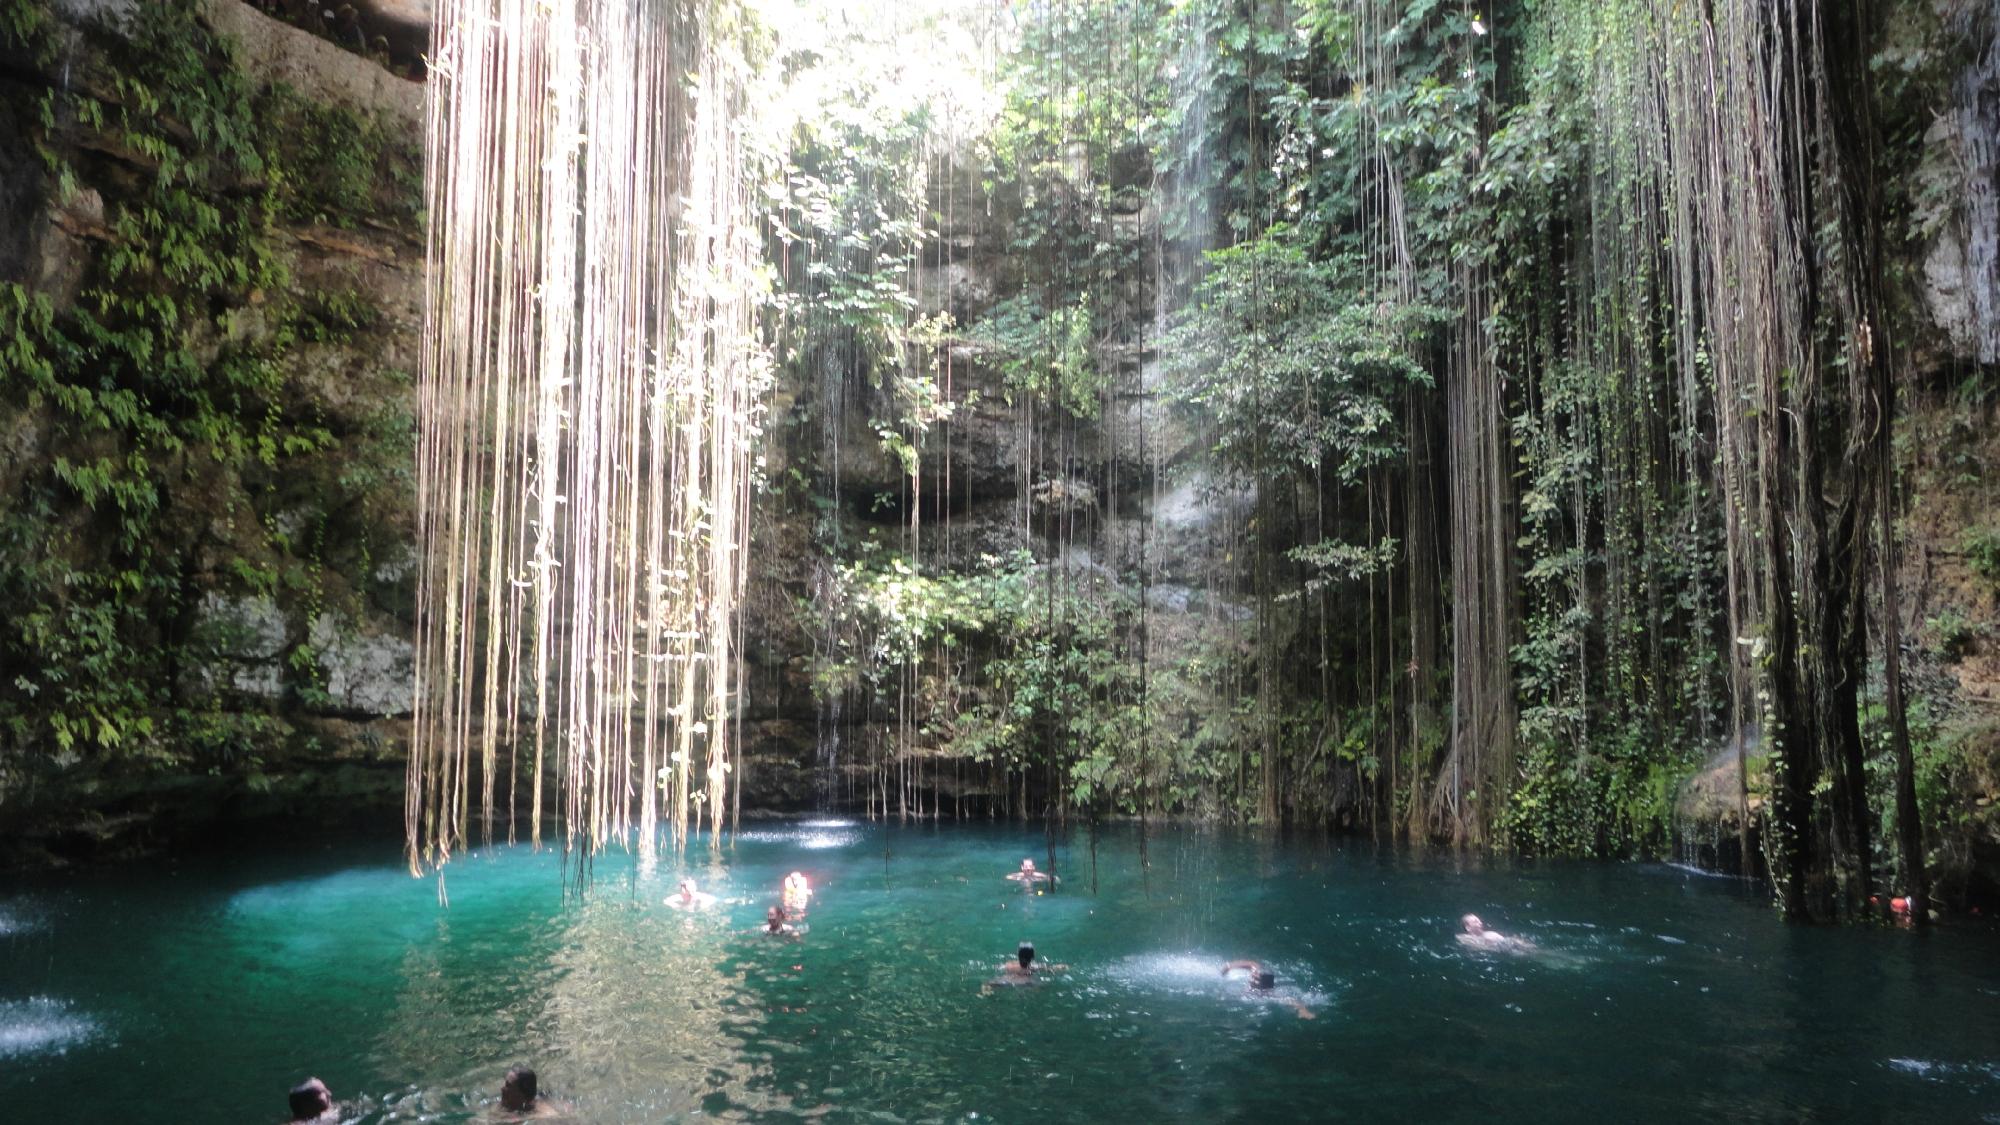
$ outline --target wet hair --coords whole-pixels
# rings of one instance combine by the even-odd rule
[[[316,1077],[311,1077],[289,1090],[288,1102],[293,1120],[303,1120],[315,1118],[332,1108],[332,1098],[328,1087]]]
[[[1020,965],[1024,969],[1029,967],[1036,955],[1032,942],[1024,941],[1019,944],[1016,955]]]
[[[1252,971],[1250,982],[1250,987],[1255,990],[1263,991],[1273,989],[1275,982],[1274,974],[1270,970],[1260,968]]]
[[[502,1094],[502,1105],[512,1109],[525,1108],[532,1105],[538,1095],[538,1083],[535,1071],[529,1067],[518,1066],[509,1069],[503,1081]]]

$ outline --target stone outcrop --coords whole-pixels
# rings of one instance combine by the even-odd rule
[[[425,127],[425,95],[423,85],[392,74],[338,44],[265,15],[239,0],[207,0],[204,11],[208,24],[235,43],[237,65],[258,84],[283,83],[311,98],[340,105],[365,114],[378,114],[420,137]],[[415,13],[400,11],[415,4],[375,4],[396,11],[399,26]],[[427,28],[428,6],[417,19]]]
[[[1949,104],[1925,133],[1923,159],[1915,177],[1919,227],[1933,232],[1922,262],[1923,299],[1954,358],[1990,365],[2000,364],[2000,16],[1982,0],[1945,0],[1939,14],[1951,33],[1965,42],[1968,60],[1951,83]]]

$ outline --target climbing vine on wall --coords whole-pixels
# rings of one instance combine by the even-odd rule
[[[254,90],[200,16],[199,4],[179,1],[138,6],[121,29],[77,31],[92,79],[41,94],[36,135],[49,213],[82,213],[92,253],[74,295],[0,285],[0,392],[47,452],[0,508],[0,595],[16,608],[0,638],[1,801],[31,782],[104,773],[128,764],[233,768],[275,748],[282,727],[265,708],[225,705],[210,652],[190,632],[207,590],[268,597],[318,610],[328,515],[361,503],[408,457],[391,416],[381,418],[381,434],[338,435],[293,381],[299,349],[336,344],[371,327],[376,315],[365,297],[334,291],[292,298],[272,227],[279,218],[378,213],[374,199],[398,194],[411,151],[345,110],[311,106],[281,89]],[[293,655],[293,690],[307,694],[318,686],[314,656],[301,637]],[[0,34],[23,46],[54,28],[23,21],[10,9]],[[300,482],[321,480],[315,495],[299,495]]]

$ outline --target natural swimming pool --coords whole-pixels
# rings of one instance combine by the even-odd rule
[[[1759,890],[1662,866],[1575,863],[1513,864],[1315,839],[1291,840],[1155,825],[1142,869],[1135,830],[1105,830],[1092,854],[1081,828],[1054,849],[1062,888],[1038,897],[1003,879],[1026,855],[1050,862],[1039,827],[877,827],[841,819],[750,824],[716,857],[700,844],[646,872],[622,852],[600,858],[587,894],[565,894],[560,855],[501,847],[454,863],[443,908],[433,881],[408,878],[394,844],[191,860],[0,885],[0,1102],[5,1120],[280,1121],[289,1085],[316,1073],[361,1121],[474,1120],[491,1111],[506,1066],[527,1061],[583,1121],[812,1117],[830,1121],[1387,1120],[2000,1119],[2000,933],[1978,923],[1931,933],[1785,926]],[[791,869],[808,873],[817,892],[801,941],[774,940],[754,931]],[[1070,969],[1037,989],[979,990],[1022,938]],[[1253,999],[1217,970],[1231,958],[1261,958],[1317,1017]],[[1538,956],[1468,955],[1452,937],[1464,911],[1540,944]],[[663,902],[686,873],[720,898],[714,910],[687,914]]]

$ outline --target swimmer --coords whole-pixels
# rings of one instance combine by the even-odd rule
[[[329,1088],[317,1077],[310,1077],[289,1091],[290,1125],[302,1123],[330,1123],[338,1120]]]
[[[786,876],[783,884],[782,899],[785,912],[794,916],[803,916],[813,893],[805,876],[801,872],[795,871]]]
[[[1297,997],[1277,992],[1275,974],[1261,963],[1254,960],[1238,960],[1225,963],[1220,973],[1225,977],[1234,970],[1245,970],[1249,974],[1246,994],[1256,999],[1280,1003],[1293,1008],[1301,1019],[1312,1019],[1317,1018],[1309,1007]]]
[[[779,906],[771,906],[767,912],[765,924],[758,928],[760,932],[773,936],[797,936],[804,932],[802,927],[795,926],[787,922],[785,910]]]
[[[1053,972],[1067,972],[1069,965],[1045,962],[1036,965],[1036,952],[1032,942],[1024,941],[1018,945],[1015,961],[1005,962],[1000,968],[1000,973],[982,986],[980,995],[990,995],[994,989],[1001,987],[1031,986],[1040,984],[1037,974]]]
[[[1458,942],[1469,949],[1520,954],[1534,952],[1537,947],[1531,940],[1502,934],[1487,928],[1480,918],[1473,914],[1466,914],[1462,919],[1463,932],[1455,936]]]
[[[506,1116],[500,1119],[508,1121],[562,1117],[569,1113],[570,1108],[555,1100],[540,1095],[536,1073],[525,1065],[509,1068],[504,1078],[500,1094],[500,1106]]]
[[[1046,882],[1052,885],[1058,881],[1057,877],[1037,870],[1032,858],[1024,858],[1019,870],[1006,876],[1007,879],[1021,883],[1025,887],[1034,887],[1041,883]]]
[[[702,910],[716,902],[716,896],[699,891],[694,880],[684,879],[679,882],[677,893],[665,900],[667,905],[676,909],[689,910]]]

